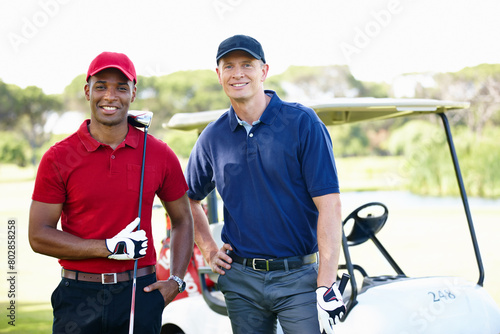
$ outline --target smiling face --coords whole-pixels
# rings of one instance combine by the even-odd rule
[[[237,50],[229,53],[220,59],[218,66],[216,70],[218,75],[219,82],[222,86],[226,94],[232,101],[239,102],[245,102],[250,100],[259,94],[263,94],[263,83],[267,77],[268,69],[268,65],[259,60],[255,59],[251,55],[244,51]]]
[[[122,124],[126,124],[127,120],[127,114],[131,103],[135,100],[136,92],[136,88],[132,82],[119,70],[114,68],[110,68],[99,72],[90,78],[88,83],[85,87],[85,93],[86,99],[90,102],[91,114],[91,122],[96,122],[102,125],[111,126]]]

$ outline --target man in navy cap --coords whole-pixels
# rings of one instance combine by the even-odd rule
[[[299,104],[282,101],[274,91],[264,89],[263,85],[269,70],[261,44],[253,38],[245,35],[236,35],[225,40],[220,44],[216,58],[218,79],[231,103],[230,109],[203,131],[192,151],[186,171],[188,190],[195,226],[195,241],[214,272],[219,273],[218,286],[224,294],[234,333],[272,333],[276,331],[277,318],[286,333],[332,333],[332,324],[346,311],[342,298],[335,283],[341,242],[341,206],[338,181],[331,140],[327,129],[312,109]],[[224,201],[224,227],[222,231],[223,248],[219,249],[211,236],[207,220],[200,203],[215,187]]]

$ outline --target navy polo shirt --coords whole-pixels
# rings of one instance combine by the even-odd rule
[[[216,187],[224,203],[224,226],[222,232],[222,241],[231,244],[237,255],[250,258],[275,258],[310,254],[318,251],[316,231],[318,212],[312,198],[332,193],[339,193],[339,185],[330,136],[325,126],[313,110],[297,103],[283,102],[274,91],[265,90],[272,98],[257,124],[253,125],[248,133],[238,121],[232,107],[217,120],[207,126],[198,139],[191,153],[186,170],[186,177],[189,188],[187,195],[194,200],[202,200]]]

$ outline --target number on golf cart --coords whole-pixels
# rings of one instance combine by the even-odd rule
[[[453,293],[448,290],[438,290],[436,294],[436,292],[428,292],[428,294],[432,296],[433,302],[438,302],[442,300],[446,301],[450,299],[455,299],[456,297]]]

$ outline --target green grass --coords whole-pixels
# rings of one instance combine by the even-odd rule
[[[336,161],[340,184],[341,192],[352,191],[390,190],[402,190],[405,183],[404,177],[402,177],[400,171],[404,161],[404,157],[351,157],[347,158],[337,158]]]
[[[6,315],[8,304],[6,303],[1,303],[0,309],[2,310],[2,320],[0,323],[0,333],[19,333],[42,334],[51,333],[52,329],[52,310],[49,303],[22,303],[20,302],[16,304],[16,313],[15,326],[9,325],[8,322],[11,321]]]
[[[471,281],[477,280],[477,271],[462,211],[458,210],[449,211],[442,208],[410,211],[405,208],[390,207],[390,221],[378,237],[410,276],[430,275],[429,268],[438,268],[432,274],[450,274],[449,269],[458,270],[454,275],[463,277]],[[12,165],[0,165],[0,201],[2,205],[1,217],[12,217],[18,219],[19,231],[18,239],[19,247],[20,278],[18,288],[25,295],[16,303],[16,327],[8,325],[6,294],[0,297],[0,333],[50,333],[52,324],[52,311],[50,305],[50,293],[58,283],[58,265],[56,260],[32,252],[27,241],[27,227],[29,206],[35,172],[34,168],[18,168]],[[401,172],[404,160],[392,157],[382,158],[338,158],[337,162],[342,192],[369,190],[390,190],[403,189],[406,181]],[[485,287],[497,304],[500,304],[500,288],[497,283],[500,278],[500,259],[498,255],[498,236],[500,232],[500,225],[495,223],[500,212],[500,208],[478,209],[472,208],[472,213],[486,272]],[[421,239],[429,245],[436,245],[458,250],[449,260],[447,252],[437,252],[416,257],[414,251],[422,246]],[[369,271],[376,275],[379,267],[372,253],[364,254],[360,246],[355,252],[355,262],[363,265],[367,263]],[[41,270],[51,271],[42,278],[32,274]],[[46,291],[45,296],[33,298],[37,291]],[[347,201],[342,201],[346,210],[354,204]],[[159,222],[164,216],[159,210],[156,214],[160,215]],[[164,225],[158,224],[160,230],[164,232]],[[457,234],[454,226],[459,223]],[[0,239],[0,246],[5,241]],[[431,222],[440,221],[438,225]],[[416,230],[412,226],[420,226]],[[457,266],[457,262],[463,263]]]
[[[13,164],[6,164],[2,163],[0,166],[0,183],[8,182],[8,183],[32,180],[36,175],[36,168],[31,166],[27,167],[19,167]]]

